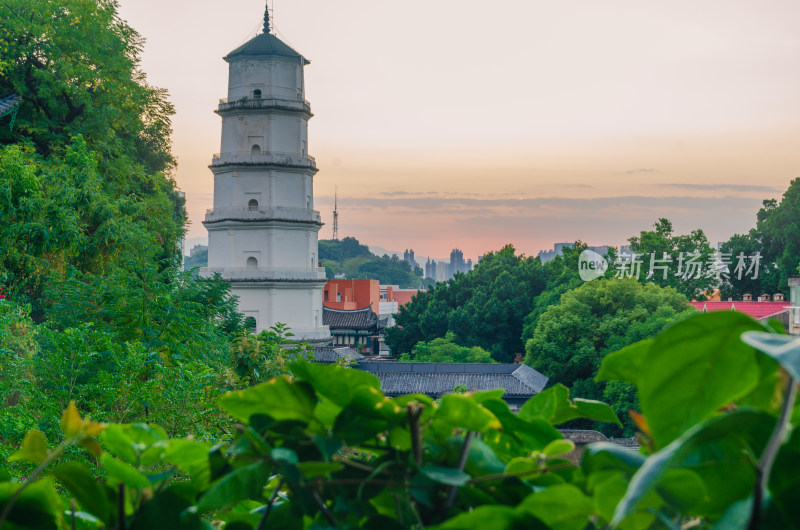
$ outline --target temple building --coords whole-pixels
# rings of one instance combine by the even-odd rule
[[[318,266],[318,232],[322,225],[319,212],[314,209],[313,179],[317,171],[315,160],[308,153],[308,121],[313,115],[304,95],[304,68],[310,62],[271,33],[268,10],[265,15],[263,32],[228,54],[224,59],[229,65],[228,95],[220,101],[216,112],[222,119],[221,150],[213,156],[210,168],[214,176],[213,209],[207,212],[204,223],[209,235],[208,267],[200,272],[206,276],[219,275],[231,284],[231,293],[239,297],[239,310],[259,332],[279,322],[287,324],[297,339],[319,344],[330,342],[330,330],[323,324],[322,293],[326,281],[324,269]]]

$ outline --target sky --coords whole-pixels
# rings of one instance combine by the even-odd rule
[[[551,248],[555,242],[581,240],[593,245],[622,244],[661,217],[670,218],[679,234],[701,227],[713,243],[750,229],[763,199],[778,198],[800,172],[800,31],[800,3],[793,0],[728,1],[540,0],[408,0],[401,2],[366,0],[271,0],[272,19],[278,36],[311,61],[305,72],[306,94],[315,115],[309,123],[309,152],[316,157],[315,206],[322,214],[321,240],[331,238],[334,187],[338,187],[340,234],[397,252],[412,247],[418,256],[447,257],[454,246],[472,258],[510,243],[527,256]],[[120,0],[120,15],[146,39],[141,66],[151,84],[168,89],[177,112],[173,119],[177,185],[186,193],[190,222],[188,244],[204,240],[203,213],[213,205],[213,177],[207,166],[220,144],[220,118],[212,111],[227,91],[227,65],[221,57],[261,31],[265,3],[259,0]]]

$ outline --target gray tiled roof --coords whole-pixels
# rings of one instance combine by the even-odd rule
[[[364,356],[351,348],[345,347],[323,346],[314,347],[314,358],[317,362],[328,363],[336,362],[340,359],[347,359],[351,361],[358,361],[364,359]]]
[[[361,362],[356,368],[372,373],[381,381],[382,391],[388,395],[395,395],[413,393],[422,393],[436,397],[452,392],[456,386],[463,385],[470,391],[505,389],[505,396],[531,396],[542,391],[549,378],[526,365],[516,364],[446,363],[379,363]]]
[[[340,329],[367,330],[380,327],[378,317],[372,310],[371,305],[361,309],[351,310],[343,310],[330,308],[323,306],[323,325],[329,326],[332,331]]]
[[[577,444],[585,444],[599,442],[605,442],[609,440],[605,435],[597,431],[593,430],[559,429],[565,439],[569,440]]]
[[[305,65],[310,63],[293,49],[271,33],[261,33],[241,46],[230,52],[225,58],[225,60],[241,56],[277,56],[301,59]]]

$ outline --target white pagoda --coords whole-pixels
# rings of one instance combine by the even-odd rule
[[[207,211],[204,223],[209,235],[208,267],[201,272],[208,277],[217,273],[231,284],[231,293],[239,297],[239,309],[260,332],[279,322],[287,324],[296,339],[317,343],[327,342],[330,338],[329,328],[322,325],[322,292],[326,281],[324,268],[318,267],[318,232],[322,225],[319,212],[314,209],[313,178],[317,171],[315,160],[308,153],[307,121],[313,116],[304,95],[304,66],[310,62],[272,34],[267,10],[264,21],[264,31],[223,58],[229,65],[228,98],[221,100],[216,113],[222,117],[221,150],[213,158],[210,168],[214,176],[213,210]]]

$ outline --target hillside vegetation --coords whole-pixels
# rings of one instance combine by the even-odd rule
[[[4,117],[0,127],[0,234],[0,287],[5,295],[0,304],[0,457],[7,456],[30,428],[36,427],[52,440],[59,435],[57,416],[72,401],[98,421],[159,423],[173,435],[218,436],[221,415],[213,412],[214,397],[239,383],[230,372],[229,354],[242,325],[225,283],[200,280],[179,270],[178,242],[183,235],[186,218],[183,201],[171,176],[175,163],[170,151],[171,117],[174,111],[164,90],[150,86],[138,66],[143,39],[117,16],[115,2],[67,0],[61,2],[10,0],[0,5],[0,95],[19,94],[23,98],[12,130]]]
[[[368,247],[352,237],[347,237],[340,240],[319,240],[319,247],[320,263],[325,267],[328,278],[332,278],[337,274],[344,274],[347,279],[374,279],[385,285],[398,285],[402,288],[419,288],[424,285],[421,269],[412,270],[411,266],[396,255],[391,256],[385,255],[379,257],[371,252]]]

